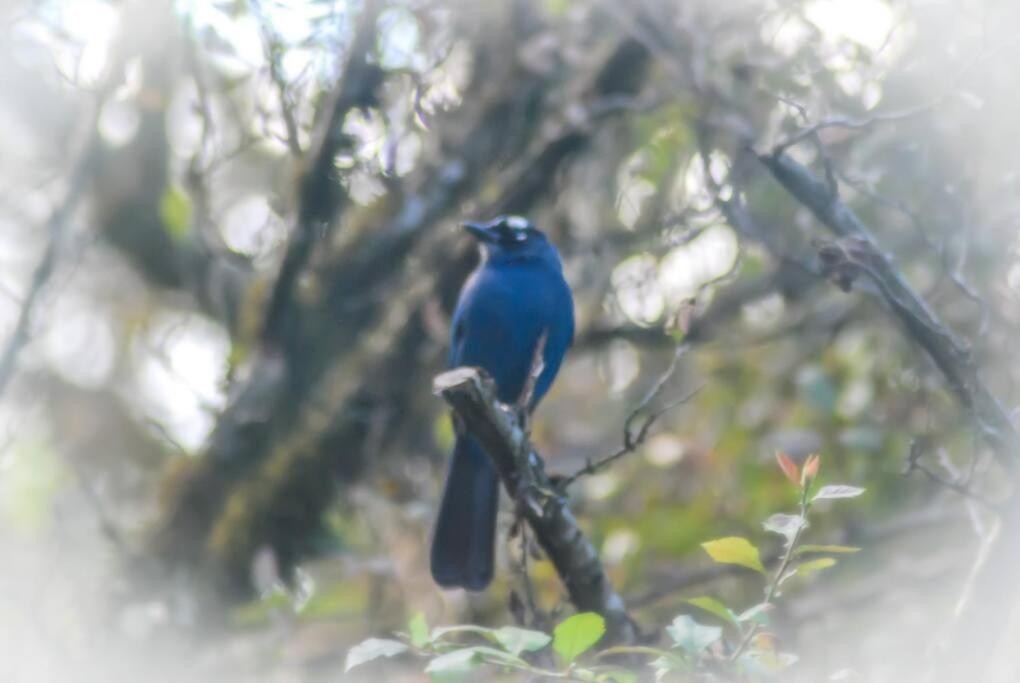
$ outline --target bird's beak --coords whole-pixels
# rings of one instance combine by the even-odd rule
[[[485,242],[490,242],[494,241],[494,237],[486,224],[474,222],[462,222],[462,227],[480,241]]]

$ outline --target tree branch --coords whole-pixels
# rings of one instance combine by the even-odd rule
[[[132,22],[125,23],[130,50],[120,57],[124,61],[140,56],[142,86],[135,102],[140,112],[138,131],[130,142],[119,148],[105,144],[97,136],[95,160],[89,177],[91,221],[106,243],[123,254],[141,276],[157,288],[189,292],[203,311],[226,326],[234,334],[240,331],[246,300],[255,276],[251,261],[224,248],[212,228],[201,174],[209,169],[202,161],[211,132],[207,98],[194,53],[191,61],[198,87],[203,123],[203,143],[186,178],[195,208],[192,224],[183,226],[187,234],[173,234],[164,221],[161,207],[172,185],[169,159],[171,155],[165,103],[172,99],[176,73],[174,31],[167,31],[164,21],[147,22],[141,35]],[[177,20],[166,6],[166,23]]]
[[[880,123],[897,122],[916,117],[930,112],[957,94],[965,76],[979,65],[996,56],[1004,50],[1016,46],[1016,41],[1011,41],[979,55],[963,66],[951,80],[952,85],[926,102],[900,110],[873,114],[869,116],[857,118],[844,116],[833,116],[821,119],[800,129],[781,141],[777,142],[773,148],[773,154],[781,154],[791,147],[809,138],[817,138],[819,131],[834,128],[849,130],[863,130]],[[785,98],[777,98],[801,111],[802,115],[807,116],[804,107]]]
[[[611,584],[595,549],[579,528],[576,520],[543,468],[542,459],[533,449],[524,431],[513,414],[496,401],[492,381],[480,371],[472,368],[459,368],[436,376],[433,390],[443,397],[490,456],[510,497],[515,500],[523,499],[522,512],[533,530],[540,545],[550,558],[566,588],[571,601],[579,611],[594,611],[605,617],[608,633],[614,642],[632,643],[638,634],[635,625],[627,614],[623,600]]]
[[[343,125],[349,112],[356,108],[367,108],[375,103],[376,92],[383,79],[384,71],[367,60],[376,43],[376,23],[382,4],[376,0],[371,0],[365,4],[346,66],[331,99],[327,115],[312,146],[299,185],[299,203],[297,221],[290,237],[266,311],[263,332],[264,341],[273,341],[283,330],[296,283],[316,244],[327,238],[347,195],[336,174],[335,157],[349,142],[343,132]],[[296,147],[296,132],[291,132],[294,123],[288,118],[288,134]],[[281,101],[286,115],[287,106],[281,93]]]
[[[66,223],[84,194],[92,161],[91,142],[81,155],[72,172],[68,188],[59,204],[47,221],[46,226],[48,240],[42,256],[33,271],[28,290],[23,299],[14,328],[0,355],[0,395],[1,397],[14,374],[18,357],[22,349],[29,341],[31,334],[31,323],[35,308],[56,266],[57,258],[62,246]]]
[[[952,391],[970,415],[982,437],[993,449],[1005,466],[1014,467],[1018,454],[1009,447],[1016,443],[1016,434],[1007,413],[983,381],[968,349],[942,321],[898,271],[888,256],[882,253],[868,230],[852,210],[830,191],[826,183],[808,169],[787,155],[780,153],[758,157],[779,183],[844,242],[822,256],[832,270],[850,268],[849,275],[859,272],[867,274],[875,283],[895,316],[904,324],[911,338],[925,350],[946,378]]]

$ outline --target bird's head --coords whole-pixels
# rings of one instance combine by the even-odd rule
[[[466,222],[461,225],[478,240],[486,257],[490,259],[507,260],[554,257],[559,261],[555,249],[542,232],[536,228],[532,222],[524,217],[512,215],[497,217],[487,222]]]

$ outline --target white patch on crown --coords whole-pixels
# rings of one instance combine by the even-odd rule
[[[511,216],[506,219],[506,225],[511,228],[518,231],[523,231],[532,227],[530,221],[520,216]]]

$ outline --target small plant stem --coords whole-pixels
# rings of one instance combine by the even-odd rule
[[[779,586],[791,563],[798,543],[807,525],[807,516],[810,509],[809,495],[812,482],[808,481],[801,488],[801,494],[799,506],[799,511],[803,522],[794,533],[787,546],[786,550],[778,568],[768,585],[762,605],[769,606],[773,604],[777,594]],[[748,647],[759,629],[759,624],[755,622],[750,627],[730,657],[730,661],[736,661]]]

